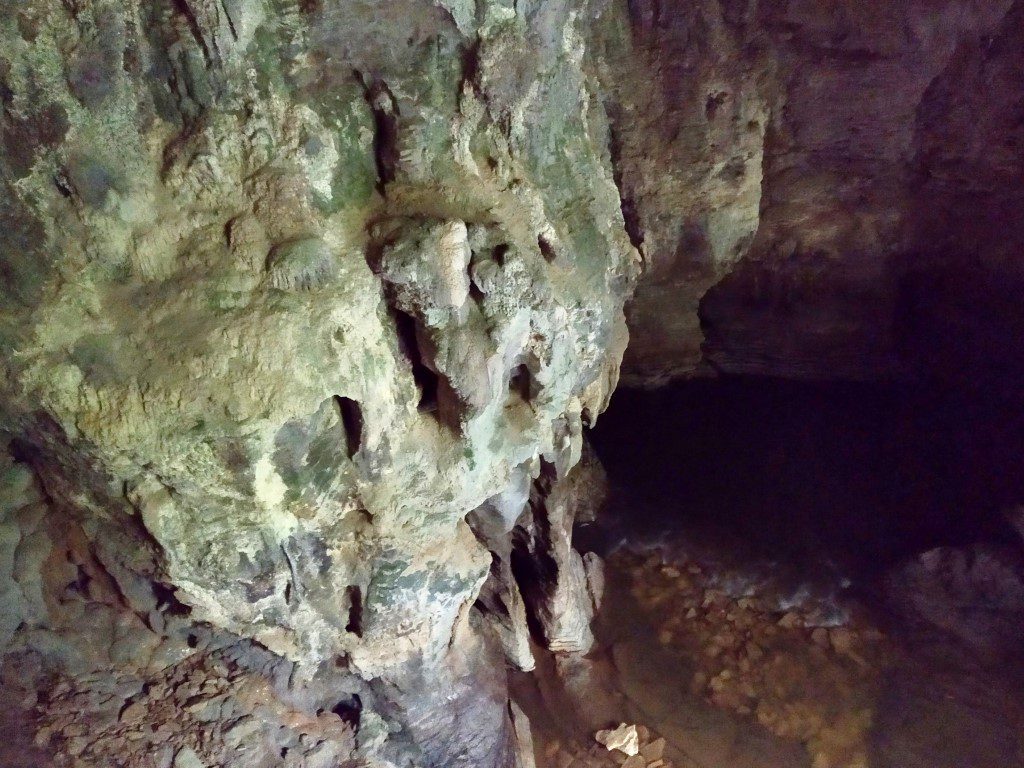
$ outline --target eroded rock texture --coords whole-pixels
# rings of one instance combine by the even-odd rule
[[[130,765],[333,765],[339,760],[430,766],[512,765],[522,738],[510,725],[501,648],[515,665],[530,666],[524,605],[507,565],[513,526],[533,526],[528,502],[565,479],[582,451],[582,430],[607,404],[627,337],[621,308],[637,269],[611,167],[607,123],[586,41],[600,9],[583,2],[285,0],[37,1],[0,3],[2,128],[3,428],[10,435],[11,501],[4,509],[4,646],[12,660],[9,685],[69,678],[39,710],[65,764],[109,765],[110,739],[131,738],[140,749],[122,753]],[[190,679],[185,664],[215,667],[210,691],[183,689],[181,705],[213,726],[159,730],[158,700]],[[541,550],[557,549],[577,587],[583,565],[567,546],[572,521],[563,513]],[[85,733],[63,727],[58,715],[66,698],[92,718]],[[237,733],[235,720],[260,713]],[[274,732],[253,747],[253,733]]]
[[[1021,199],[1024,178],[1022,45],[1024,4],[1012,0],[919,2],[734,2],[715,0],[685,4],[639,0],[627,4],[617,28],[622,33],[603,73],[628,218],[646,259],[645,275],[628,312],[633,335],[624,370],[627,381],[649,385],[704,370],[817,378],[868,378],[925,375],[966,382],[1020,380],[1021,356],[1004,341],[1019,331],[1020,316],[1009,296],[1018,295],[1023,278],[1018,255],[1024,238]]]
[[[513,766],[530,734],[508,705],[504,666],[532,667],[531,637],[571,661],[591,643],[589,622],[601,598],[601,563],[571,548],[572,523],[598,505],[599,470],[581,459],[584,430],[607,404],[627,341],[622,308],[644,258],[647,275],[630,310],[634,335],[626,372],[647,385],[705,369],[828,378],[926,375],[1019,387],[1024,358],[1004,340],[1021,334],[1024,0],[883,2],[560,0],[0,0],[0,345],[4,484],[0,535],[4,684],[40,721],[39,745],[66,764],[201,765]]]

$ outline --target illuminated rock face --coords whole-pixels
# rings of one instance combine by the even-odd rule
[[[623,198],[647,264],[628,313],[632,339],[622,371],[626,382],[649,385],[707,370],[815,378],[868,378],[929,374],[1018,379],[1024,362],[995,329],[1020,322],[1012,300],[1024,282],[1019,252],[1024,236],[1020,107],[1024,4],[1017,2],[816,2],[740,3],[721,0],[682,4],[637,1],[622,14],[623,40],[604,71]]]
[[[585,2],[385,2],[270,0],[57,3],[4,3],[0,91],[3,99],[2,214],[4,428],[13,438],[13,454],[36,471],[52,514],[74,519],[107,557],[101,568],[144,594],[154,582],[196,622],[259,644],[311,681],[338,669],[363,682],[361,755],[384,754],[399,741],[424,765],[499,765],[512,760],[499,629],[515,664],[530,665],[524,611],[495,621],[473,605],[517,522],[538,476],[557,484],[581,457],[582,429],[605,408],[626,342],[622,305],[638,270],[638,254],[628,240],[608,153],[607,125],[586,43],[595,9]],[[12,651],[51,654],[32,631],[55,629],[43,602],[3,635]],[[490,587],[515,603],[515,581],[497,579]],[[370,722],[384,722],[394,739],[370,739]],[[472,511],[488,532],[475,535],[465,520]],[[158,609],[133,597],[132,616]]]

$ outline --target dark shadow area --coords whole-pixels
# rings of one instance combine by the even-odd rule
[[[589,436],[610,481],[610,499],[597,524],[577,526],[573,544],[606,556],[608,587],[595,626],[599,647],[589,681],[623,693],[618,706],[659,733],[693,765],[758,768],[867,765],[883,768],[997,768],[1021,764],[1024,670],[1019,660],[1024,618],[1024,549],[1019,529],[1024,518],[1024,417],[1018,404],[991,394],[925,387],[724,377],[689,381],[657,390],[619,390]],[[587,688],[580,719],[601,700]]]
[[[828,563],[855,574],[879,573],[903,557],[936,546],[986,541],[1017,547],[1019,540],[1003,513],[1024,502],[1024,419],[1020,409],[999,402],[907,387],[721,378],[686,382],[656,391],[619,390],[590,437],[609,475],[612,495],[604,525],[606,535],[642,540],[683,537],[705,548],[726,552],[737,562],[766,559],[803,568]]]

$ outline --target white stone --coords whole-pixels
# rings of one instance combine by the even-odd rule
[[[595,740],[604,746],[610,751],[617,750],[629,756],[637,755],[639,751],[639,739],[636,726],[623,723],[616,728],[598,731],[595,735]]]

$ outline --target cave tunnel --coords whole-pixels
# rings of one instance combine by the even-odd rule
[[[589,437],[609,476],[611,509],[629,510],[621,515],[603,515],[608,537],[628,536],[655,541],[663,534],[703,540],[707,546],[739,547],[736,556],[754,560],[774,559],[800,570],[830,565],[848,577],[867,580],[914,553],[934,547],[971,545],[979,541],[1008,547],[1018,544],[1012,516],[1024,499],[1024,482],[1014,468],[1024,452],[1024,422],[1011,404],[963,392],[894,384],[795,381],[773,378],[729,376],[688,381],[655,390],[621,389]]]
[[[1017,470],[1024,446],[1024,424],[1014,403],[968,391],[917,384],[803,381],[751,376],[695,378],[655,389],[620,388],[589,438],[607,476],[608,494],[597,517],[576,525],[573,543],[580,552],[595,551],[605,560],[605,600],[595,621],[596,659],[588,677],[556,660],[538,666],[541,682],[519,680],[523,698],[541,712],[558,711],[569,728],[555,731],[549,743],[572,743],[572,728],[607,734],[620,724],[640,723],[639,741],[661,757],[663,742],[681,765],[1016,765],[1018,745],[1005,726],[1019,704],[1023,668],[1019,659],[1024,567],[1020,514],[1024,490]]]

